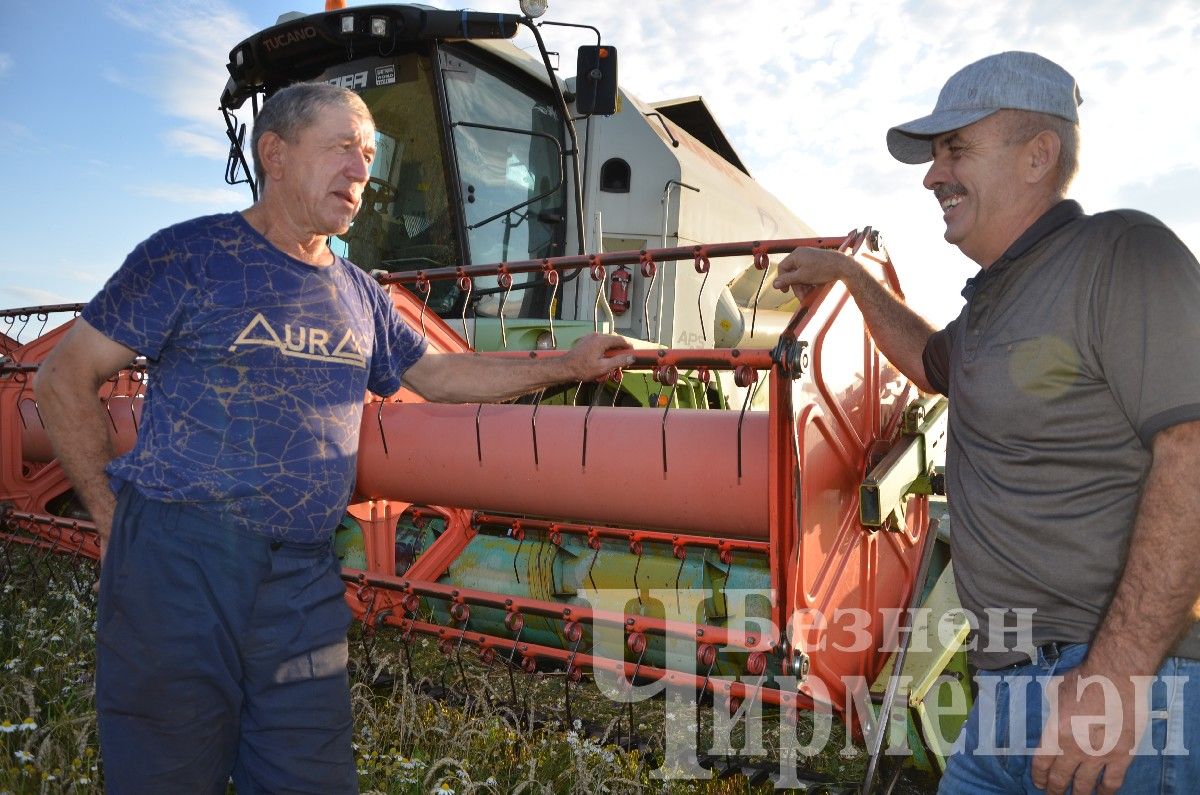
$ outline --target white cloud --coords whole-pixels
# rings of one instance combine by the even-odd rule
[[[5,138],[31,140],[33,135],[30,129],[24,125],[7,119],[0,119],[0,130]]]
[[[1084,94],[1082,171],[1073,192],[1089,210],[1098,211],[1137,198],[1142,208],[1167,220],[1193,249],[1200,251],[1200,226],[1150,189],[1135,193],[1130,186],[1159,184],[1177,171],[1193,167],[1200,147],[1200,105],[1186,100],[1188,88],[1200,84],[1200,8],[1191,0],[1167,0],[1152,4],[1112,0],[1031,0],[987,4],[924,0],[882,4],[871,0],[808,0],[784,5],[773,0],[646,1],[633,7],[604,0],[559,0],[548,18],[595,25],[620,52],[621,85],[646,101],[702,94],[754,175],[821,234],[838,234],[868,223],[883,231],[913,304],[942,322],[956,312],[959,287],[976,266],[941,240],[940,211],[920,186],[923,168],[899,165],[886,152],[883,135],[889,126],[929,113],[944,80],[959,67],[988,54],[1008,49],[1035,50],[1060,63],[1076,76]],[[215,101],[226,81],[225,61],[229,48],[253,31],[247,19],[224,0],[142,0],[111,5],[110,16],[145,35],[150,44],[137,81],[124,77],[134,66],[104,73],[107,80],[152,93],[167,113],[189,123],[167,134],[168,142],[185,153],[223,158],[225,148]],[[573,47],[595,41],[590,32],[543,27],[549,48],[561,52],[564,75],[573,72]],[[232,190],[201,191],[171,187],[164,199],[232,202]],[[432,0],[433,5],[513,12],[512,0]]]
[[[960,306],[959,289],[977,267],[942,240],[941,212],[921,186],[924,168],[900,165],[888,155],[883,139],[887,128],[930,112],[943,83],[957,69],[988,54],[1010,49],[1035,50],[1060,63],[1078,79],[1084,96],[1082,170],[1073,192],[1090,212],[1117,206],[1133,184],[1153,184],[1195,164],[1200,145],[1200,104],[1188,101],[1180,91],[1200,83],[1200,7],[1188,0],[1144,4],[1099,0],[1084,9],[1074,0],[1027,0],[990,4],[919,0],[896,4],[859,0],[781,4],[773,0],[715,0],[703,3],[647,2],[631,8],[601,0],[576,0],[552,6],[550,19],[595,24],[619,51],[622,86],[646,101],[702,94],[752,173],[820,234],[837,234],[869,224],[883,231],[912,304],[938,322],[950,319]],[[1141,191],[1142,208],[1167,220],[1194,251],[1200,251],[1200,226],[1150,191]],[[585,33],[564,45],[562,28],[542,28],[549,47],[563,52],[564,73],[570,73],[571,48],[595,40]],[[486,10],[511,10],[502,1]]]
[[[152,184],[135,185],[128,188],[134,194],[181,204],[200,205],[207,205],[211,211],[229,210],[244,206],[247,202],[246,193],[230,188],[209,188],[175,184],[156,183]]]
[[[41,156],[48,152],[47,147],[41,142],[30,128],[20,123],[0,118],[0,153],[9,154],[18,154],[22,156]]]
[[[0,308],[10,309],[31,306],[41,306],[77,302],[82,299],[77,297],[71,298],[60,292],[43,289],[9,284],[0,288]],[[5,331],[5,326],[0,323],[0,332]],[[23,340],[29,335],[23,335]]]
[[[202,132],[190,129],[175,129],[166,133],[165,138],[170,146],[186,155],[202,157],[219,160],[224,160],[228,157],[229,145],[228,139],[223,136],[209,132]]]
[[[4,77],[11,68],[13,64],[13,59],[11,55],[7,53],[0,53],[0,77]]]
[[[166,0],[159,2],[125,0],[108,6],[108,14],[120,23],[143,34],[154,43],[140,59],[147,68],[136,81],[130,81],[121,72],[111,69],[103,71],[105,79],[146,93],[157,99],[164,111],[173,116],[214,127],[221,121],[216,109],[217,100],[229,77],[225,67],[229,48],[255,31],[246,17],[221,0]]]

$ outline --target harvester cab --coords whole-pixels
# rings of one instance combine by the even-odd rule
[[[564,255],[597,255],[703,244],[707,241],[810,237],[814,233],[755,182],[700,96],[646,105],[617,86],[617,49],[601,42],[578,49],[575,78],[559,79],[539,30],[550,23],[519,15],[451,11],[404,5],[372,5],[308,15],[291,14],[232,48],[228,65],[230,79],[220,101],[232,146],[226,180],[256,188],[245,150],[245,108],[256,114],[260,100],[296,80],[322,79],[358,91],[376,119],[378,151],[361,211],[348,233],[332,241],[333,250],[388,281],[420,290],[428,312],[446,319],[471,346],[479,350],[561,348],[593,328],[619,333],[640,345],[704,348],[771,348],[797,304],[785,295],[763,287],[770,261],[750,255],[709,259],[692,267],[634,259],[632,268],[601,259],[601,268],[565,270],[561,282],[544,278],[545,268],[463,278],[432,279],[429,272],[492,263],[540,262]],[[724,405],[745,394],[731,379],[721,375],[707,388],[690,381],[681,405]],[[627,402],[646,404],[651,389],[631,383],[618,389]],[[509,42],[523,27],[533,35],[537,58]]]

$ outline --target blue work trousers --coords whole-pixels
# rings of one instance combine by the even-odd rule
[[[1044,690],[1048,682],[1081,664],[1089,648],[1083,643],[1065,647],[1056,659],[1050,659],[1040,650],[1036,662],[995,671],[979,671],[976,678],[979,694],[949,761],[938,791],[940,795],[980,795],[984,793],[1039,793],[1032,780],[1032,753],[1039,747],[1049,706]],[[1167,658],[1150,687],[1149,723],[1119,792],[1135,795],[1181,794],[1200,792],[1200,661],[1183,658]]]
[[[101,576],[98,618],[96,700],[106,788],[111,793],[224,793],[231,776],[239,793],[351,793],[357,791],[347,667],[347,631],[350,618],[337,561],[329,544],[291,544],[217,525],[203,513],[185,504],[149,501],[128,484],[121,491]]]

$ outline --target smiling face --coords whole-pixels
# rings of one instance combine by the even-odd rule
[[[924,179],[923,185],[933,192],[942,209],[946,230],[943,237],[982,267],[988,267],[1052,204],[1040,179],[1031,180],[1034,154],[1030,142],[1009,142],[1009,111],[1001,111],[970,125],[936,137],[932,140],[933,162]]]
[[[299,131],[292,142],[280,138],[278,179],[272,181],[268,192],[282,204],[291,223],[296,229],[315,236],[345,234],[361,204],[363,190],[368,181],[370,165],[375,155],[375,129],[369,115],[352,107],[329,105],[320,110],[313,124]]]

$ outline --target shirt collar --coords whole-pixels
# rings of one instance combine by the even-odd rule
[[[980,270],[976,275],[968,280],[962,292],[963,297],[969,300],[979,283],[987,276],[1003,269],[1008,263],[1021,257],[1041,241],[1072,221],[1076,220],[1084,215],[1081,205],[1073,200],[1064,199],[1055,204],[1026,229],[989,268]]]
[[[1084,215],[1081,205],[1073,200],[1061,200],[1043,214],[1010,246],[993,266],[1019,258],[1029,251],[1036,244],[1070,222]]]

